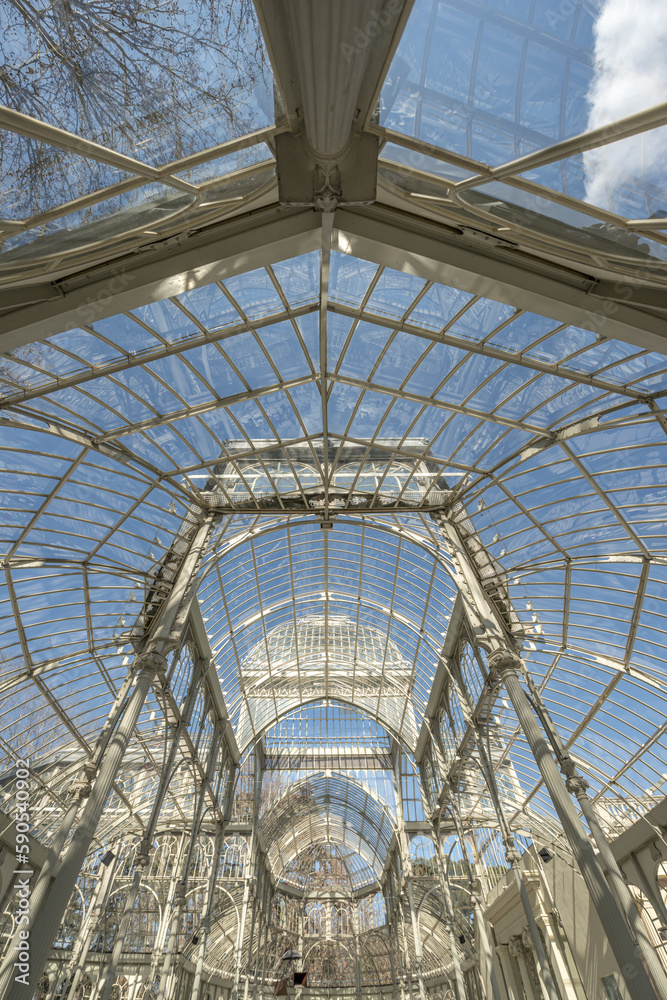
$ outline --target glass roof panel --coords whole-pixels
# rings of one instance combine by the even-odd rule
[[[2,265],[8,267],[30,261],[34,255],[33,242],[39,241],[39,256],[60,255],[80,250],[85,247],[98,245],[116,237],[133,233],[141,234],[155,226],[170,222],[194,205],[194,196],[186,192],[176,192],[162,184],[149,184],[138,188],[134,185],[126,192],[107,198],[103,198],[84,208],[52,219],[45,224],[37,225],[6,237],[2,245]]]
[[[0,215],[2,219],[16,221],[46,212],[58,206],[127,179],[130,175],[116,167],[10,132],[0,131]]]
[[[632,9],[622,0],[604,0],[595,6],[581,0],[559,6],[545,0],[525,6],[443,0],[417,0],[381,93],[380,126],[425,143],[424,149],[389,147],[382,157],[456,182],[466,178],[478,163],[480,173],[536,152],[654,108],[664,90],[664,25],[652,0],[640,0],[639,9]],[[667,210],[664,148],[667,125],[648,123],[615,142],[613,133],[599,136],[592,148],[544,158],[519,175],[557,192],[628,219],[660,219]],[[514,198],[495,185],[499,197],[579,228],[568,205],[554,199],[550,210],[536,190],[514,191]],[[451,166],[429,156],[429,148],[438,147],[455,160]],[[653,255],[663,258],[659,245],[652,248]]]
[[[2,54],[4,103],[15,110],[152,165],[161,166],[274,122],[270,69],[252,5],[242,0],[232,0],[213,11],[204,3],[173,4],[157,12],[133,2],[121,7],[106,2],[79,8],[60,7],[38,1],[35,5],[4,3]],[[16,169],[32,170],[29,155],[16,162]]]
[[[417,0],[394,58],[382,93],[381,124],[493,166],[586,130],[588,126],[587,92],[594,80],[593,19],[589,3],[570,3],[566,14],[546,0],[522,9],[514,4],[510,11],[495,4],[455,3],[444,0]]]
[[[343,254],[332,269],[329,333],[341,323],[335,362],[329,356],[328,439],[324,442],[319,371],[300,345],[304,319],[318,327],[319,255],[309,255],[234,279],[233,299],[258,312],[249,324],[218,284],[15,349],[3,359],[2,548],[6,566],[1,594],[7,677],[28,689],[36,666],[45,690],[57,689],[79,748],[104,717],[130,651],[128,636],[163,565],[189,503],[208,505],[219,522],[206,560],[199,596],[224,696],[242,748],[303,706],[334,700],[360,712],[415,750],[457,588],[428,502],[451,509],[493,594],[506,587],[533,668],[555,715],[573,741],[573,751],[613,814],[620,791],[661,787],[656,769],[664,738],[653,716],[632,710],[631,698],[665,693],[664,622],[661,613],[667,515],[662,489],[667,452],[660,401],[647,395],[665,381],[665,357],[435,284],[406,280]],[[498,723],[518,776],[508,795],[518,812],[526,798],[546,817],[551,814],[534,765],[505,707]],[[363,821],[343,838],[342,814],[331,814],[338,842],[375,865]],[[73,699],[78,678],[97,691],[100,675],[108,678],[91,708]],[[617,755],[638,754],[629,769],[609,751],[627,711],[628,735]],[[298,844],[309,844],[319,806],[299,819]],[[393,801],[366,772],[360,781],[383,809]],[[594,708],[612,680],[619,696],[602,712]],[[65,738],[47,709],[55,743]],[[140,726],[154,727],[151,702]]]

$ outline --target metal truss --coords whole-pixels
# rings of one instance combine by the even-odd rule
[[[667,694],[664,648],[667,223],[650,153],[667,106],[642,107],[600,125],[567,115],[577,100],[569,82],[594,63],[576,39],[591,11],[576,3],[570,36],[470,1],[257,3],[237,25],[246,47],[234,51],[235,109],[218,128],[213,112],[198,132],[187,118],[211,93],[179,97],[182,133],[162,135],[151,117],[106,130],[93,113],[56,122],[43,103],[0,108],[4,155],[32,192],[29,205],[18,184],[0,224],[1,579],[0,784],[8,812],[20,760],[30,759],[32,845],[45,851],[34,902],[43,961],[57,928],[76,924],[47,996],[75,997],[100,940],[92,1000],[111,1000],[135,934],[147,949],[128,1000],[177,1000],[178,990],[260,998],[289,948],[309,954],[322,986],[407,989],[424,1000],[442,987],[470,997],[500,997],[476,880],[510,872],[522,894],[516,851],[539,844],[578,864],[592,887],[599,874],[580,835],[579,809],[601,851],[664,798]],[[515,42],[512,111],[498,114],[479,97],[494,31]],[[595,200],[581,177],[620,151],[643,149],[642,172]],[[522,82],[530,79],[536,46],[568,71],[546,82],[559,120],[549,133]],[[646,946],[636,920],[617,919],[615,904],[605,926],[621,968]],[[457,84],[433,63],[442,31],[455,35],[469,25]],[[527,908],[526,918],[547,997],[557,995],[546,955]],[[610,862],[616,894],[625,907],[624,880]],[[196,43],[227,57],[218,35]],[[553,782],[556,761],[576,802]],[[534,752],[546,733],[549,767]],[[642,952],[658,990],[661,970]],[[99,859],[110,850],[116,867],[105,872]],[[141,123],[148,149],[130,141]]]

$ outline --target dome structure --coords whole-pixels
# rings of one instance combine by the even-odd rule
[[[357,853],[331,842],[316,845],[311,845],[293,859],[283,870],[281,876],[281,880],[311,895],[318,892],[339,892],[350,897],[354,890],[373,883],[375,879],[375,873]]]
[[[303,994],[427,1000],[667,1000],[667,672],[665,667],[667,302],[667,205],[664,13],[654,0],[314,0],[174,0],[161,5],[0,0],[0,835],[0,1000],[263,1000],[302,987]]]

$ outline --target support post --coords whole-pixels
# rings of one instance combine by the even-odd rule
[[[192,684],[181,719],[172,734],[171,744],[156,793],[148,823],[142,840],[135,856],[135,870],[132,883],[126,897],[119,927],[116,935],[108,968],[98,981],[94,993],[93,1000],[97,997],[101,1000],[109,1000],[118,967],[122,954],[125,939],[141,884],[142,875],[150,863],[151,843],[153,839],[166,792],[173,775],[177,750],[183,730],[187,726],[197,692],[197,685]]]
[[[629,928],[604,876],[600,865],[569,795],[518,676],[518,656],[506,648],[495,649],[488,659],[489,670],[503,681],[518,718],[521,728],[536,761],[578,865],[588,888],[592,902],[607,937],[632,1000],[659,1000],[630,935]]]
[[[413,993],[412,972],[410,964],[410,958],[406,931],[405,928],[405,919],[402,901],[399,895],[397,907],[398,913],[398,918],[400,923],[403,948],[403,964],[407,981],[409,1000],[413,1000]]]
[[[252,964],[252,958],[254,947],[254,942],[257,914],[257,898],[255,894],[252,900],[251,925],[249,941],[248,946],[248,950],[244,988],[244,1000],[248,1000],[249,990],[249,971]]]
[[[497,952],[502,969],[507,989],[509,996],[509,1000],[523,1000],[523,991],[520,986],[516,981],[516,977],[511,964],[508,947],[507,945],[498,945]]]
[[[152,652],[137,658],[134,663],[139,669],[135,686],[118,727],[111,741],[79,823],[42,909],[31,926],[31,952],[29,986],[11,980],[5,994],[10,1000],[30,1000],[42,971],[96,830],[117,772],[128,745],[145,699],[156,675],[163,674],[166,668],[166,660],[160,653]]]
[[[526,918],[533,947],[537,956],[538,970],[543,991],[546,995],[547,1000],[559,1000],[559,997],[525,884],[522,872],[519,865],[520,857],[515,845],[514,838],[507,822],[500,797],[492,764],[487,753],[478,723],[473,723],[475,736],[482,772],[499,824],[504,846],[506,860],[510,867]],[[465,703],[470,711],[470,702],[467,691],[463,688],[462,692]],[[489,962],[493,961],[489,953]]]
[[[439,820],[432,823],[438,863],[438,868],[444,903],[446,920],[449,937],[456,988],[457,1000],[466,1000],[465,985],[457,947],[453,906],[446,867],[446,861],[440,835]]]
[[[255,872],[257,850],[259,809],[262,778],[262,763],[258,744],[254,752],[254,782],[253,823],[251,837],[251,842],[248,860],[248,866],[245,872],[245,882],[235,953],[234,983],[231,994],[231,1000],[237,1000],[239,991],[245,931],[250,896],[251,882]]]
[[[404,878],[407,888],[408,901],[413,932],[414,948],[414,961],[417,973],[420,1000],[426,1000],[426,993],[423,977],[423,953],[418,920],[414,902],[414,895],[412,881],[412,870],[409,849],[405,831],[402,795],[401,768],[401,750],[398,744],[394,742],[394,768],[392,772],[397,806],[397,833]],[[410,989],[412,988],[410,979]]]
[[[179,838],[178,847],[174,861],[173,870],[171,877],[162,917],[158,929],[148,978],[151,983],[155,981],[159,963],[163,956],[167,947],[171,922],[171,915],[179,886],[180,882],[178,876],[181,871],[186,848],[187,835],[184,831]]]
[[[174,956],[176,952],[182,912],[186,897],[191,863],[203,816],[207,785],[210,780],[217,755],[220,735],[219,724],[214,727],[206,768],[205,776],[200,786],[193,818],[190,840],[183,867],[180,881],[175,894],[173,911],[167,948],[164,959],[162,972],[156,1000],[170,1000],[175,977]]]
[[[621,909],[629,923],[635,944],[652,980],[660,1000],[667,1000],[667,974],[649,938],[642,919],[599,821],[595,807],[588,794],[588,782],[578,773],[574,762],[567,752],[552,721],[540,695],[529,674],[525,674],[533,702],[560,766],[568,792],[576,797],[598,849],[600,858],[606,870],[611,887]]]
[[[362,996],[361,956],[360,947],[360,938],[358,916],[358,906],[354,905],[352,908],[352,924],[355,952],[355,992],[357,1000],[361,1000]]]
[[[91,796],[92,784],[114,728],[124,707],[133,677],[130,672],[118,692],[98,740],[93,758],[83,764],[83,776],[73,782],[67,790],[69,803],[54,837],[35,885],[31,888],[29,906],[29,927],[33,927],[36,919],[43,907],[50,889],[54,871],[77,816],[81,802]],[[17,927],[13,937],[7,946],[5,956],[0,968],[0,997],[4,997],[14,974],[13,964],[21,927]],[[31,964],[34,964],[34,952],[31,956]]]
[[[479,888],[479,882],[472,869],[465,844],[462,825],[454,802],[450,800],[449,811],[455,826],[461,847],[468,875],[471,901],[473,905],[475,932],[479,951],[486,957],[491,955],[491,950],[485,923],[481,909],[481,898]],[[501,996],[494,965],[492,960],[488,970],[488,982],[484,983],[485,990],[496,1000],[500,1000]]]
[[[117,714],[120,718],[101,758],[98,774],[76,829],[42,908],[30,924],[31,954],[28,986],[18,982],[10,976],[0,995],[0,1000],[31,1000],[97,828],[114,781],[128,747],[148,693],[153,683],[162,683],[167,664],[166,653],[177,644],[179,636],[172,633],[173,626],[185,624],[182,605],[187,595],[192,596],[192,587],[212,525],[212,516],[208,516],[194,531],[189,549],[176,576],[174,583],[142,652],[135,657],[131,670],[137,675],[125,706]]]
[[[200,1000],[200,995],[205,955],[211,924],[211,918],[214,901],[215,889],[218,873],[220,856],[224,842],[225,828],[230,819],[235,779],[235,768],[229,772],[228,780],[229,784],[225,791],[223,809],[223,822],[218,824],[214,845],[214,854],[212,859],[206,897],[201,920],[201,934],[191,996],[191,1000]]]
[[[62,995],[62,1000],[66,1000],[70,997],[74,997],[83,973],[88,952],[100,914],[106,906],[111,890],[117,862],[117,855],[102,874],[93,893],[86,919],[83,921],[72,950],[71,959],[66,970],[64,978],[65,982],[71,977],[70,985]],[[115,844],[116,852],[120,849]]]
[[[515,958],[519,967],[520,976],[522,984],[527,1000],[541,1000],[535,995],[533,979],[530,973],[526,959],[526,948],[520,936],[516,936],[510,939],[508,950],[510,955]]]
[[[262,992],[265,985],[266,979],[266,965],[270,936],[270,918],[272,903],[272,898],[271,893],[267,890],[265,922],[264,937],[264,944],[262,958],[262,969],[261,976]]]
[[[524,735],[533,754],[589,892],[593,906],[597,913],[632,1000],[660,1000],[643,965],[625,919],[608,884],[534,714],[533,710],[519,679],[518,670],[522,660],[508,647],[508,640],[490,599],[483,588],[456,526],[447,516],[439,513],[432,516],[439,525],[458,571],[468,606],[486,635],[488,644],[492,651],[487,660],[489,675],[486,682],[491,687],[497,679],[504,683]]]

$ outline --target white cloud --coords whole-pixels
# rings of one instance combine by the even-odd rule
[[[595,72],[588,95],[590,105],[588,127],[593,129],[651,107],[667,99],[667,5],[664,0],[604,0],[595,23]],[[638,210],[643,214],[648,210],[619,190],[625,185],[643,188],[646,182],[667,192],[667,128],[661,128],[588,152],[583,156],[586,179],[586,201],[620,212]],[[649,208],[667,207],[654,201]]]

